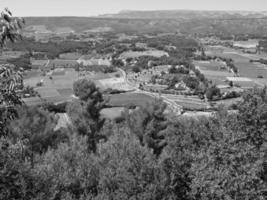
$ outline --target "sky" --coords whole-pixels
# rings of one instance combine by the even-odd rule
[[[267,0],[0,0],[0,9],[7,7],[11,10],[14,16],[95,16],[101,14],[107,14],[116,13],[122,10],[177,10],[181,9],[192,10],[234,10],[257,11],[267,11]]]

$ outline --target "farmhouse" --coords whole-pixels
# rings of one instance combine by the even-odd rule
[[[183,81],[180,82],[175,84],[175,89],[178,90],[190,90]]]

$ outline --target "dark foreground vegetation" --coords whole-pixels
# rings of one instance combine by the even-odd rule
[[[228,114],[223,108],[212,118],[191,119],[182,117],[175,119],[169,115],[163,114],[167,106],[160,101],[156,101],[144,107],[131,112],[126,112],[120,121],[115,122],[103,120],[99,114],[105,103],[100,92],[91,82],[82,80],[74,84],[75,95],[79,96],[79,100],[69,104],[67,108],[72,124],[67,128],[56,129],[57,121],[54,114],[43,107],[34,107],[16,106],[9,112],[10,119],[3,118],[5,112],[1,112],[1,123],[6,123],[1,130],[0,150],[0,199],[7,199],[172,199],[180,199],[191,200],[196,199],[211,200],[242,199],[261,200],[267,198],[267,147],[266,120],[267,100],[266,89],[249,91],[243,97],[244,101],[237,106],[238,114]]]

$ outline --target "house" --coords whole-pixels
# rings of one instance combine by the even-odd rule
[[[195,72],[191,70],[189,72],[189,76],[192,77],[194,77],[195,79],[196,75]]]
[[[183,81],[180,82],[175,84],[175,89],[178,90],[189,90],[189,89]]]

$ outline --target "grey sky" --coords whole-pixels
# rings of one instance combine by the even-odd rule
[[[267,0],[0,0],[1,8],[8,7],[12,11],[15,16],[92,16],[100,14],[111,13],[115,13],[121,10],[175,10],[180,9],[203,10],[226,10],[267,11]]]

